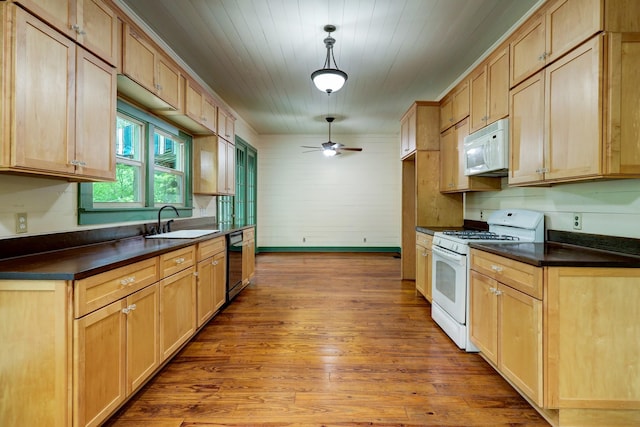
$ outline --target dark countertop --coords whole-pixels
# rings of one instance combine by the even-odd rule
[[[189,239],[147,239],[142,236],[137,236],[70,248],[0,260],[0,279],[27,280],[75,280],[84,278],[116,268],[195,244],[199,242],[226,235],[234,231],[253,227],[252,225],[240,227],[222,227],[220,232],[206,235],[199,238]],[[219,229],[213,225],[208,227],[199,227],[199,229]]]
[[[593,267],[603,267],[636,268],[640,267],[640,256],[602,250],[562,243],[552,242],[540,243],[470,243],[471,248],[478,249],[521,262],[536,266]]]

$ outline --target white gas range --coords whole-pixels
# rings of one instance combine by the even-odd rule
[[[435,232],[433,240],[432,291],[433,296],[432,307],[432,318],[460,348],[470,352],[479,350],[470,342],[468,329],[469,311],[469,265],[467,257],[469,252],[469,243],[505,243],[544,242],[544,214],[536,211],[517,209],[506,209],[493,212],[488,219],[489,231],[479,231],[471,230]]]

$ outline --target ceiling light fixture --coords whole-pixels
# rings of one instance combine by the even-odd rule
[[[311,78],[318,89],[327,93],[328,95],[341,89],[346,81],[348,77],[346,73],[338,69],[333,52],[333,47],[336,41],[331,35],[337,28],[333,25],[325,25],[324,29],[328,34],[324,41],[327,51],[325,62],[323,68],[315,71],[311,74]],[[335,68],[331,68],[331,61],[332,59]]]

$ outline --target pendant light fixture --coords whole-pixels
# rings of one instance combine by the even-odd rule
[[[338,69],[333,52],[333,47],[336,41],[331,35],[337,28],[333,25],[325,25],[324,29],[328,34],[324,41],[327,51],[325,62],[323,68],[315,71],[311,74],[311,78],[318,89],[328,94],[328,95],[341,89],[346,81],[348,77],[346,73]],[[333,60],[333,64],[335,68],[331,68],[331,60]]]

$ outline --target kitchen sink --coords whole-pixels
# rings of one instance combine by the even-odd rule
[[[201,237],[205,235],[211,234],[219,232],[219,230],[199,230],[194,229],[190,230],[180,230],[174,231],[158,234],[145,236],[146,238],[155,239],[161,238],[174,239],[189,239]]]

